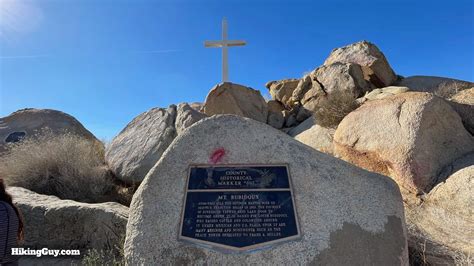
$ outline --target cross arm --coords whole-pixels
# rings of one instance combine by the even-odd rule
[[[205,41],[204,44],[205,47],[218,47],[229,46],[227,47],[234,46],[242,46],[246,45],[246,42],[241,40],[231,40],[227,41]]]
[[[231,41],[227,41],[227,46],[242,46],[246,45],[246,42],[242,40],[229,40]]]
[[[223,45],[224,44],[220,41],[205,41],[204,44],[205,47],[222,47]]]

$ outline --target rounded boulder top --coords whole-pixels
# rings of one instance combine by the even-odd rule
[[[60,111],[49,109],[37,109],[29,108],[19,110],[7,116],[0,119],[0,152],[6,149],[6,145],[19,141],[24,138],[33,136],[37,134],[41,134],[43,130],[48,130],[54,134],[69,133],[81,136],[91,140],[98,141],[93,134],[89,131],[76,119],[70,115]]]

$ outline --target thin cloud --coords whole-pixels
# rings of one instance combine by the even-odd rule
[[[31,2],[14,0],[0,0],[0,38],[3,40],[8,40],[15,37],[20,33],[29,33],[34,31],[39,28],[42,23],[44,17],[42,9],[38,6]]]
[[[48,54],[39,54],[37,55],[22,55],[4,56],[0,56],[0,59],[22,59],[37,58],[42,58],[51,56]]]
[[[49,57],[52,55],[50,54],[35,54],[31,55],[8,55],[4,56],[0,55],[0,59],[27,59],[42,58]],[[131,53],[140,54],[159,54],[172,53],[182,51],[179,49],[167,49],[165,50],[145,50],[131,51]],[[81,56],[93,56],[90,54],[84,54]]]
[[[147,50],[133,51],[133,53],[148,53],[152,54],[155,53],[157,54],[162,53],[170,53],[182,51],[179,49],[167,49],[165,50]]]

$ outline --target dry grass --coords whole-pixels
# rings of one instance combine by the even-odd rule
[[[124,255],[124,251],[125,233],[119,238],[121,239],[120,244],[109,249],[101,250],[88,250],[84,257],[82,258],[81,265],[86,266],[104,265],[111,266],[125,266]]]
[[[85,202],[101,202],[113,200],[119,194],[119,189],[114,183],[113,178],[105,166],[103,145],[99,142],[94,142],[69,133],[57,136],[44,131],[41,135],[26,139],[11,146],[8,152],[0,158],[0,175],[8,185],[23,187],[42,194],[57,196],[62,199],[70,199]]]
[[[410,265],[414,266],[443,265],[450,265],[469,266],[473,265],[473,259],[471,255],[463,253],[463,252],[451,249],[435,241],[428,235],[424,233],[420,229],[413,225],[407,224],[408,234],[409,255]]]
[[[410,261],[410,265],[415,266],[421,265],[425,266],[430,265],[455,265],[470,266],[474,264],[472,254],[466,254],[458,250],[456,250],[440,243],[435,240],[421,228],[416,225],[420,223],[419,219],[421,219],[417,213],[421,211],[421,206],[414,207],[414,206],[405,206],[406,216],[408,241]],[[439,219],[447,219],[451,222],[452,220],[446,217],[439,217]]]
[[[345,116],[360,106],[356,101],[356,99],[353,94],[347,93],[339,93],[330,95],[320,101],[319,108],[314,114],[316,118],[316,123],[323,127],[330,128],[336,128]]]

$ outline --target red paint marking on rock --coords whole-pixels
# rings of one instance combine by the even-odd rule
[[[224,148],[218,148],[212,153],[209,159],[209,163],[215,164],[219,163],[222,159],[226,152]]]

